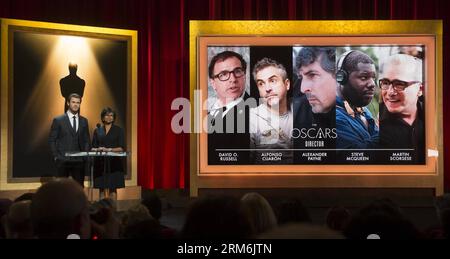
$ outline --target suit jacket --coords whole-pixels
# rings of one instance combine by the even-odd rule
[[[69,118],[66,113],[62,115],[57,117],[53,120],[48,141],[49,143],[52,154],[55,160],[66,161],[82,161],[82,158],[72,157],[65,157],[65,152],[90,151],[90,141],[88,121],[85,117],[79,116],[79,124],[77,133],[72,127]]]
[[[222,119],[222,112],[219,113],[214,120],[214,126],[216,130],[221,132],[215,132],[208,134],[208,162],[210,165],[231,164],[249,164],[249,151],[216,151],[216,149],[250,149],[249,119],[249,113],[250,107],[243,105],[243,100],[227,112],[227,113]],[[237,161],[233,161],[221,160],[220,153],[236,153],[238,156]],[[239,126],[243,126],[241,129],[242,132],[237,131]],[[249,97],[246,93],[244,100]]]

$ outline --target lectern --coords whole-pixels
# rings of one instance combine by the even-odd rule
[[[105,162],[104,161],[104,166],[103,175],[105,180],[105,182],[108,177],[110,173],[110,158],[113,157],[125,157],[129,155],[129,152],[109,152],[91,151],[87,152],[66,152],[65,155],[67,157],[85,157],[89,165],[90,178],[89,183],[90,190],[88,195],[90,200],[93,200],[93,185],[94,181],[93,176],[93,164],[92,159],[96,157],[103,157]]]

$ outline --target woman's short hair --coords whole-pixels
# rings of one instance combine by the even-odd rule
[[[104,115],[105,117],[108,114],[112,113],[113,115],[113,122],[115,122],[116,118],[116,113],[112,108],[108,107],[107,107],[103,109],[101,113],[101,121],[103,122]]]

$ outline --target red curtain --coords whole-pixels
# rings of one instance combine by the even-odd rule
[[[52,0],[0,0],[0,17],[117,28],[139,30],[138,51],[139,55],[138,62],[138,183],[145,188],[187,188],[189,184],[189,134],[177,135],[172,133],[170,125],[172,116],[177,112],[170,109],[172,100],[178,97],[189,97],[189,70],[188,28],[189,20],[215,20],[244,19],[261,20],[265,19],[284,20],[373,19],[444,19],[444,58],[449,49],[449,36],[448,31],[450,10],[446,5],[447,0],[224,0]],[[450,120],[444,120],[445,169],[450,166]],[[443,101],[444,119],[450,112],[450,91],[444,86]],[[443,59],[444,70],[444,82],[448,82],[450,71],[448,58]],[[446,173],[445,182],[446,190],[450,189],[450,175]]]

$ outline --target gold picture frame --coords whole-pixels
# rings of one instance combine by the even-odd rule
[[[125,108],[121,112],[126,115],[122,124],[126,129],[126,141],[127,149],[130,153],[127,162],[128,176],[126,180],[126,186],[137,186],[137,180],[137,39],[138,35],[137,31],[129,30],[65,24],[9,19],[1,19],[1,102],[1,141],[0,190],[21,190],[38,188],[41,184],[39,177],[13,177],[13,149],[14,145],[13,140],[14,125],[13,121],[14,107],[13,102],[14,98],[14,61],[14,33],[20,33],[31,36],[36,35],[44,37],[77,38],[96,41],[107,40],[113,43],[120,42],[123,46],[126,58],[121,66],[125,68],[124,75],[124,82],[125,86],[123,99],[120,100]],[[86,114],[90,114],[89,107],[95,107],[95,120],[92,114],[89,118],[91,134],[100,113],[97,106],[88,105],[89,101],[81,108]],[[72,50],[67,46],[61,46],[61,51],[68,52]],[[51,116],[64,113],[62,109]],[[97,69],[103,69],[97,63]],[[47,105],[56,105],[51,102]],[[98,91],[92,88],[92,92]],[[58,98],[58,103],[62,102]]]
[[[190,191],[192,196],[198,196],[198,189],[205,188],[352,188],[434,188],[436,195],[443,194],[443,145],[442,122],[442,20],[422,20],[406,21],[401,21],[190,21],[190,64],[191,118],[204,118],[207,110],[201,109],[200,103],[204,103],[207,96],[207,46],[267,46],[288,45],[337,46],[381,44],[388,42],[398,44],[424,44],[431,53],[426,62],[427,85],[431,86],[428,90],[426,105],[426,148],[428,152],[425,165],[374,166],[370,165],[361,165],[357,167],[342,165],[286,165],[282,166],[268,165],[220,166],[207,164],[207,136],[205,132],[198,133],[203,119],[192,120],[191,127],[192,132],[190,137],[191,165]],[[197,97],[194,90],[200,90],[202,98],[197,102],[192,101]]]

